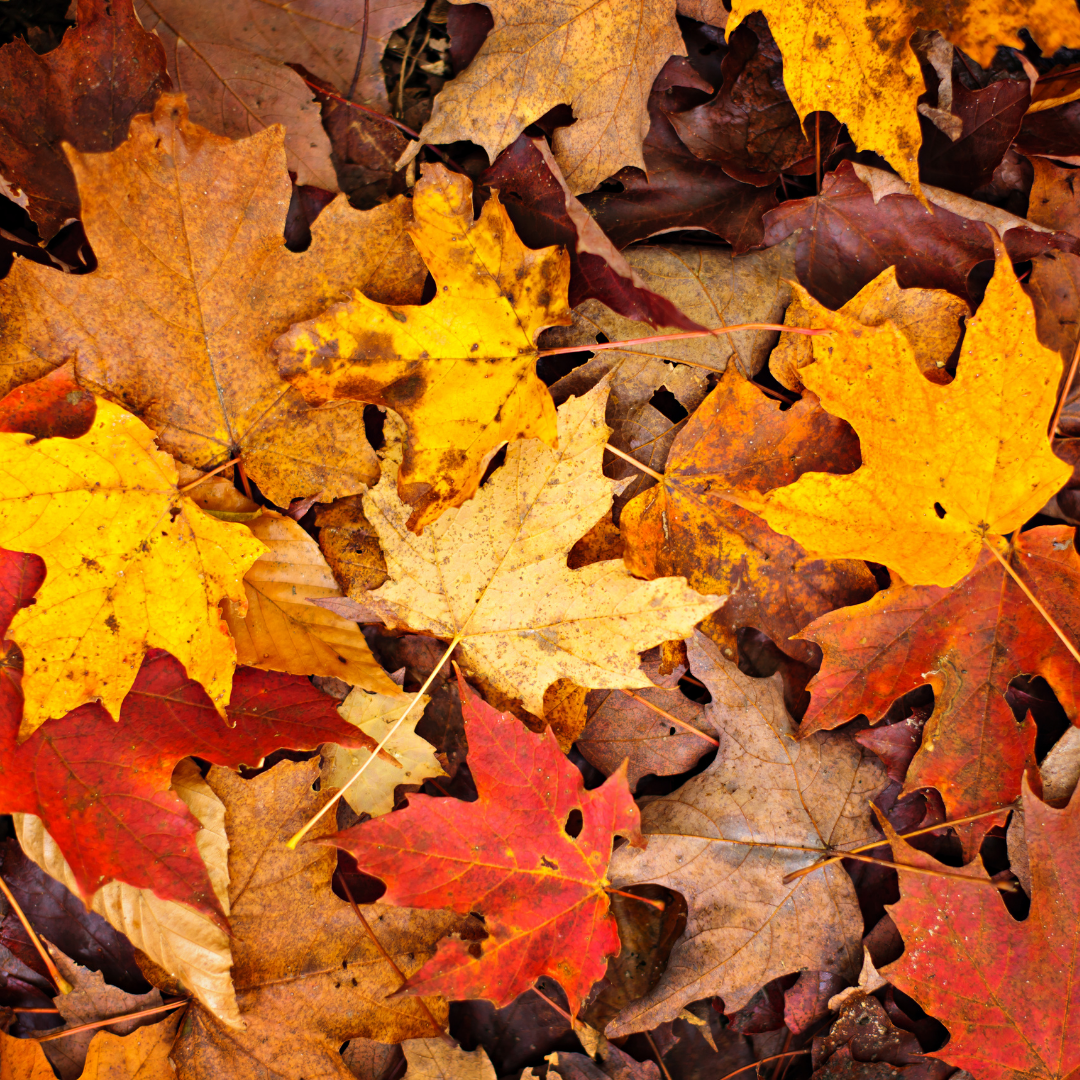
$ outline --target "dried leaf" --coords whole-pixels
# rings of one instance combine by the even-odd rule
[[[80,1080],[171,1080],[175,1074],[169,1059],[183,1015],[179,1012],[151,1026],[140,1028],[130,1035],[123,1037],[106,1032],[97,1033],[91,1041],[86,1063]]]
[[[467,1052],[451,1045],[441,1038],[407,1040],[402,1046],[409,1066],[403,1080],[496,1080],[495,1071],[482,1047]]]

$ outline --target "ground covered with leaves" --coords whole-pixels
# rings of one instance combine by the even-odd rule
[[[489,0],[246,0],[10,0],[0,6],[0,952],[1,1080],[729,1080],[1077,1080],[1080,1037],[1080,471],[1080,12],[1073,0],[965,0],[947,5],[841,0]]]

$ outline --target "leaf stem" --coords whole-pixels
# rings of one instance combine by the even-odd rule
[[[639,462],[631,456],[617,448],[610,443],[605,443],[605,449],[617,456],[628,462],[641,471],[662,483],[665,481],[664,475],[655,471]]]
[[[30,923],[4,879],[0,876],[0,890],[12,908],[42,960],[53,982],[61,994],[70,993],[74,988],[59,972],[52,958]]]
[[[1007,561],[984,536],[983,543],[988,548],[1058,637],[1076,661],[1080,664],[1080,652],[1065,634],[1063,630]]]
[[[573,1031],[575,1027],[575,1022],[570,1013],[563,1009],[534,985],[531,990],[558,1013],[567,1019]]]
[[[759,1061],[753,1062],[734,1071],[721,1078],[721,1080],[728,1080],[749,1069],[754,1068],[762,1064],[788,1057],[808,1054],[811,1053],[810,1049],[799,1049],[801,1050],[790,1051],[764,1058]]]
[[[294,850],[299,842],[314,825],[332,808],[345,792],[364,772],[368,766],[379,754],[426,692],[445,663],[461,640],[462,635],[457,633],[434,668],[401,715],[389,729],[375,749],[352,776],[310,820],[287,841],[286,846]]]
[[[683,728],[688,732],[697,736],[716,747],[720,747],[719,741],[709,736],[692,725],[679,719],[663,709],[630,690],[623,689],[622,692],[673,723]]]
[[[646,1031],[645,1035],[657,1063],[666,1080],[672,1080],[671,1075],[664,1062],[663,1057],[658,1048],[650,1032]]]
[[[189,999],[181,999],[163,1005],[140,1011],[119,1016],[102,1019],[57,1032],[52,1033],[36,1038],[37,1042],[51,1041],[84,1031],[111,1025],[117,1023],[167,1011],[189,1004]]]
[[[751,323],[719,328],[652,336],[613,342],[586,344],[538,351],[538,357],[543,357],[580,352],[592,352],[650,343],[721,335],[748,330],[771,330],[813,336],[832,333],[828,328],[800,328],[768,323]]]
[[[368,39],[369,21],[369,10],[370,0],[364,0],[363,17],[361,39],[357,59],[347,95],[350,103],[354,95],[358,84]]]
[[[654,907],[661,911],[666,910],[666,904],[662,901],[654,900],[636,895],[613,887],[607,886],[604,891],[608,893],[617,895],[636,900]]]
[[[1067,377],[1058,400],[1049,429],[1049,436],[1053,440],[1064,407],[1074,382],[1080,360],[1080,334],[1078,336]]]
[[[197,479],[179,488],[178,492],[182,494],[202,483],[232,465],[240,462],[241,457],[237,456],[201,476]]]
[[[996,882],[986,878],[972,878],[963,874],[913,866],[862,854],[845,852],[841,858],[850,858],[854,860],[904,871],[931,876],[946,878],[958,878],[976,885],[990,886],[1002,892],[1016,892],[1015,886],[1008,882]],[[790,884],[789,880],[802,875],[798,871],[783,878],[783,884]]]

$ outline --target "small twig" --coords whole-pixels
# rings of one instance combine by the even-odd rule
[[[695,735],[714,746],[719,747],[719,741],[709,736],[692,725],[676,717],[653,703],[629,690],[623,689],[623,693],[675,724],[683,728],[688,732]]]
[[[983,542],[996,558],[1065,646],[1076,661],[1080,664],[1080,652],[1066,635],[1062,629],[1006,560],[1001,555],[991,543],[984,537]]]
[[[776,1060],[787,1057],[807,1054],[811,1053],[810,1049],[800,1049],[802,1050],[790,1051],[764,1058],[759,1061],[753,1062],[734,1071],[721,1078],[721,1080],[729,1080],[742,1072],[760,1065]]]
[[[445,662],[462,639],[460,633],[453,638],[442,656],[419,690],[399,717],[389,729],[375,749],[353,775],[309,821],[288,840],[286,846],[293,850],[306,833],[332,808],[345,792],[364,772],[368,766],[379,754],[426,692]]]
[[[661,1054],[650,1032],[646,1031],[645,1035],[657,1063],[662,1073],[666,1080],[672,1080],[671,1075],[664,1062]]]
[[[662,901],[658,901],[643,897],[611,887],[605,887],[605,891],[610,894],[618,895],[644,903],[654,907],[661,911],[666,910],[666,904]]]
[[[42,960],[51,978],[59,993],[64,994],[70,993],[73,989],[72,985],[60,974],[52,958],[30,923],[4,879],[0,876],[0,890],[12,908]]]
[[[1056,405],[1049,429],[1049,434],[1052,439],[1055,435],[1060,418],[1073,384],[1080,361],[1080,333],[1078,335],[1068,374]]]
[[[407,978],[377,937],[353,897],[345,876],[341,875],[339,880],[358,919],[382,956],[391,967],[400,980],[399,990],[407,984]],[[442,1040],[452,1047],[458,1047],[455,1042],[435,1019],[423,997],[417,996],[415,1000],[425,1014],[434,1029]]]
[[[99,1020],[81,1025],[58,1032],[47,1034],[36,1038],[37,1042],[49,1041],[65,1037],[77,1033],[111,1025],[121,1022],[159,1013],[188,1005],[188,999],[181,999],[164,1005],[136,1012]]]
[[[241,458],[237,456],[203,475],[197,479],[179,488],[178,492],[182,494],[221,472],[232,465],[239,463]]]
[[[353,74],[347,95],[350,103],[355,93],[360,75],[368,39],[369,17],[369,10],[370,0],[364,0],[363,17],[360,46]]]
[[[657,342],[715,336],[750,330],[768,330],[792,333],[808,336],[815,336],[833,333],[828,328],[809,328],[793,327],[770,323],[751,323],[719,328],[652,336],[613,342],[585,344],[544,350],[540,350],[537,355],[543,357],[581,352],[592,352]]]

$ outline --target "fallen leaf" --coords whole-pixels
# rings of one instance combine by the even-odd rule
[[[737,629],[748,625],[763,631],[784,651],[807,663],[816,659],[812,649],[790,638],[812,618],[858,598],[869,598],[876,586],[864,564],[851,560],[821,560],[795,542],[772,531],[760,518],[721,497],[731,489],[758,491],[776,487],[810,471],[852,470],[859,460],[857,442],[847,425],[826,413],[814,400],[803,400],[784,411],[734,372],[727,373],[678,435],[669,451],[664,484],[646,490],[624,509],[621,520],[627,569],[645,579],[682,572],[696,589],[724,597],[721,607],[704,621],[703,629],[734,659]]]
[[[182,1018],[182,1012],[178,1011],[171,1016],[153,1025],[140,1028],[128,1036],[118,1036],[107,1031],[96,1033],[91,1041],[85,1067],[79,1080],[170,1080],[175,1074],[169,1059]]]
[[[294,321],[314,315],[349,287],[364,288],[381,300],[419,300],[425,271],[404,229],[411,215],[405,199],[360,214],[339,199],[314,222],[311,248],[297,255],[285,249],[282,236],[291,185],[285,169],[280,128],[234,143],[187,122],[182,98],[165,94],[151,116],[135,118],[130,139],[112,154],[72,155],[87,233],[100,265],[92,275],[62,275],[21,259],[0,288],[0,319],[6,326],[0,361],[4,389],[40,376],[73,356],[80,383],[136,412],[156,431],[163,447],[190,465],[208,469],[242,453],[245,468],[268,498],[283,507],[295,496],[321,493],[326,500],[355,492],[377,477],[377,465],[364,437],[363,406],[347,403],[314,412],[280,378],[266,347]]]
[[[209,913],[220,910],[195,839],[199,823],[180,799],[168,791],[175,764],[192,753],[223,766],[259,765],[267,753],[279,748],[309,749],[331,740],[346,745],[376,745],[337,715],[334,701],[300,677],[240,668],[234,680],[227,727],[199,684],[185,677],[182,665],[169,654],[154,649],[143,662],[114,723],[98,703],[87,704],[43,726],[19,745],[18,687],[4,680],[3,751],[0,763],[0,803],[6,811],[39,815],[71,866],[79,895],[86,900],[108,880],[119,880]]]
[[[602,1065],[598,1066],[593,1057],[581,1054],[560,1052],[555,1057],[555,1074],[563,1080],[660,1080],[660,1070],[654,1061],[638,1062],[612,1043],[602,1040],[599,1054]]]
[[[403,1045],[408,1068],[403,1080],[496,1080],[495,1071],[482,1047],[466,1052],[440,1038],[407,1040]]]
[[[387,760],[382,754],[367,768],[361,777],[347,788],[343,797],[357,814],[367,813],[373,817],[389,813],[394,807],[394,790],[399,785],[421,785],[425,778],[447,775],[434,755],[434,747],[414,732],[429,699],[426,695],[384,745],[385,753],[397,761]],[[343,719],[358,728],[372,740],[371,748],[380,743],[389,730],[412,703],[414,696],[371,694],[358,687],[349,694],[338,710]],[[371,755],[371,749],[350,750],[335,743],[327,743],[322,749],[321,783],[325,789],[342,788]]]
[[[638,666],[638,653],[662,641],[684,636],[718,605],[716,599],[701,597],[677,578],[646,583],[636,580],[617,562],[596,563],[575,571],[565,567],[566,552],[610,508],[613,485],[599,470],[608,429],[602,420],[608,385],[604,382],[584,396],[570,400],[558,410],[558,451],[537,440],[511,442],[504,463],[470,502],[416,536],[405,528],[409,510],[396,495],[395,459],[401,447],[389,429],[381,482],[363,501],[386,555],[390,581],[360,598],[390,626],[458,641],[459,662],[509,699],[519,699],[530,713],[542,717],[544,692],[556,679],[566,678],[583,687],[632,688],[651,685]]]
[[[554,443],[556,417],[546,388],[535,375],[536,337],[543,328],[566,321],[567,255],[554,248],[531,252],[517,237],[496,195],[491,196],[474,223],[470,180],[441,166],[426,165],[413,195],[411,236],[438,285],[436,298],[424,306],[385,306],[358,291],[320,316],[297,325],[274,344],[283,375],[315,406],[339,399],[364,400],[394,409],[403,418],[409,435],[398,492],[415,507],[408,528],[419,531],[446,510],[472,497],[491,457],[506,440],[535,437]]]
[[[19,1039],[0,1031],[0,1076],[5,1080],[56,1080],[56,1076],[41,1047],[35,1039]]]
[[[465,914],[480,909],[488,935],[477,954],[457,938],[443,944],[435,958],[409,979],[409,987],[417,992],[439,992],[455,998],[485,998],[505,1006],[543,974],[559,981],[575,1014],[592,984],[603,974],[605,956],[619,951],[618,938],[608,908],[605,871],[615,833],[639,845],[638,812],[621,771],[599,788],[586,793],[580,772],[561,754],[552,733],[529,733],[512,714],[497,712],[459,679],[470,747],[469,764],[480,798],[474,803],[415,794],[407,808],[341,832],[331,841],[354,856],[362,870],[387,882],[386,902],[424,908],[447,908]],[[583,827],[575,838],[564,830],[573,811],[582,815]]]
[[[650,1028],[675,1017],[686,1003],[714,994],[722,997],[728,1011],[739,1009],[765,981],[799,968],[833,971],[853,979],[862,961],[862,920],[851,881],[837,863],[783,885],[784,874],[813,862],[815,851],[858,843],[873,833],[866,812],[883,779],[879,765],[844,736],[818,737],[793,743],[794,726],[784,709],[780,679],[756,680],[744,675],[700,632],[688,644],[689,665],[713,695],[709,714],[722,742],[714,763],[675,792],[646,804],[641,821],[650,843],[640,854],[623,847],[614,853],[609,872],[617,888],[649,881],[682,893],[689,905],[687,926],[657,987],[627,1008],[606,1028],[609,1038]]]
[[[332,848],[309,843],[291,851],[284,842],[322,806],[327,794],[311,790],[318,775],[318,762],[281,762],[248,782],[217,766],[209,771],[208,782],[225,804],[229,842],[230,912],[234,958],[233,978],[245,1031],[224,1028],[200,1005],[192,1006],[172,1055],[180,1080],[220,1075],[240,1080],[287,1080],[299,1076],[351,1078],[339,1052],[343,1043],[358,1036],[391,1043],[432,1034],[431,1021],[415,999],[389,996],[399,988],[400,978],[372,938],[373,934],[405,975],[413,975],[435,951],[435,943],[445,934],[467,930],[468,921],[447,912],[425,912],[377,904],[363,908],[370,932],[361,924],[349,904],[333,895],[330,885],[336,861]],[[446,1024],[447,1005],[442,999],[430,997],[425,1001],[436,1022]],[[315,827],[309,835],[318,841],[333,824]]]
[[[223,606],[223,615],[236,644],[237,662],[269,670],[337,678],[387,696],[398,693],[398,688],[374,658],[358,625],[310,602],[314,599],[342,595],[316,541],[290,518],[265,510],[247,526],[267,549],[245,574],[246,614],[229,602]]]
[[[244,604],[240,579],[265,548],[239,525],[216,521],[176,490],[177,471],[170,457],[156,449],[152,430],[116,405],[99,399],[93,427],[79,439],[40,439],[18,433],[0,433],[0,454],[5,462],[6,490],[0,501],[0,543],[41,555],[48,571],[32,605],[15,612],[8,634],[25,656],[23,735],[94,698],[115,718],[148,648],[169,647],[222,711],[229,696],[236,654],[217,607],[222,598]]]
[[[592,190],[625,164],[645,168],[640,145],[649,128],[646,104],[653,81],[670,55],[686,55],[675,17],[675,0],[602,0],[598,3],[574,0],[548,11],[539,11],[520,0],[493,0],[488,5],[495,23],[473,61],[435,97],[431,119],[424,125],[413,153],[424,143],[445,143],[466,139],[483,146],[491,162],[531,124],[555,106],[564,103],[574,108],[575,124],[555,130],[554,153],[573,195]],[[597,56],[605,57],[602,71],[595,64]]]
[[[784,60],[784,83],[799,117],[804,121],[811,113],[828,111],[846,124],[858,149],[878,151],[919,193],[918,153],[921,139],[916,103],[924,88],[918,58],[907,43],[916,29],[939,30],[954,45],[986,67],[1005,37],[1020,40],[1017,32],[1025,28],[1049,56],[1068,41],[1080,39],[1080,14],[1050,0],[992,0],[988,3],[960,2],[945,9],[933,4],[913,6],[894,0],[885,7],[867,8],[837,0],[826,3],[791,3],[784,0],[734,0],[726,31],[729,37],[751,12],[763,11]]]
[[[1070,727],[1055,744],[1040,764],[1040,771],[1043,787],[1043,798],[1049,803],[1057,805],[1070,799],[1080,778],[1080,728]]]
[[[683,314],[673,302],[647,288],[639,275],[567,187],[561,171],[544,140],[521,135],[481,176],[481,182],[497,190],[518,236],[533,249],[556,243],[566,248],[570,256],[568,300],[572,309],[591,297],[621,315],[656,326],[674,327],[684,330],[702,329],[701,325]]]
[[[738,256],[761,244],[763,236],[762,216],[777,205],[776,191],[769,187],[758,187],[731,179],[719,165],[696,158],[679,139],[668,113],[679,108],[679,96],[686,86],[696,91],[713,89],[697,75],[685,57],[671,57],[653,84],[648,105],[650,128],[642,147],[645,170],[631,166],[620,170],[610,179],[623,190],[612,192],[600,190],[582,196],[581,201],[616,245],[622,248],[635,241],[675,229],[703,229],[718,235],[731,244]]]
[[[66,142],[82,153],[112,151],[126,139],[130,120],[136,114],[148,111],[168,82],[161,43],[138,23],[130,0],[78,0],[75,27],[67,30],[59,46],[41,56],[18,36],[0,48],[0,83],[8,88],[0,112],[0,172],[8,190],[21,192],[24,204],[46,242],[69,220],[80,216],[78,192],[62,143]]]
[[[904,937],[904,956],[883,971],[886,978],[949,1028],[949,1042],[933,1055],[988,1080],[1022,1077],[1057,1080],[1074,1075],[1080,1064],[1080,1050],[1069,1034],[1076,1027],[1076,1004],[1080,997],[1080,918],[1076,855],[1080,848],[1080,797],[1074,795],[1066,809],[1053,810],[1033,796],[1025,781],[1023,799],[1026,839],[1031,865],[1032,891],[1030,912],[1022,923],[1009,914],[995,889],[970,885],[956,876],[987,883],[988,877],[980,861],[956,870],[905,843],[888,826],[885,831],[897,862],[948,873],[948,877],[911,873],[901,875],[901,900],[887,909]]]
[[[968,320],[955,380],[943,387],[923,378],[906,338],[892,324],[867,328],[851,317],[828,311],[804,293],[801,301],[818,325],[834,331],[827,339],[815,338],[814,363],[799,370],[801,379],[828,411],[849,421],[859,434],[863,463],[857,472],[843,477],[814,473],[765,495],[762,515],[772,528],[829,557],[865,558],[884,563],[912,584],[953,585],[973,568],[987,535],[1011,532],[1035,513],[1070,477],[1072,469],[1052,454],[1046,434],[1060,374],[1060,356],[1037,343],[1032,305],[1017,282],[1003,245],[996,240],[997,265],[977,314]],[[896,403],[884,415],[878,405],[881,401]],[[863,391],[872,378],[873,394]]]

